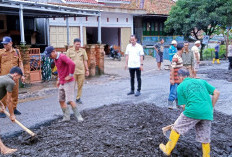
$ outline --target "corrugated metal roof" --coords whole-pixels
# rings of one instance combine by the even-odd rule
[[[29,16],[39,18],[59,17],[74,16],[99,16],[100,11],[92,9],[83,9],[57,5],[51,4],[40,3],[24,1],[12,0],[5,0],[0,3],[0,14],[15,15],[19,15],[19,10],[20,8],[23,9],[23,15],[25,16]]]

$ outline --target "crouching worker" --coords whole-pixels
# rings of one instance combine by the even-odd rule
[[[213,119],[213,109],[217,101],[219,96],[219,92],[214,87],[203,80],[199,79],[190,78],[188,70],[181,68],[178,72],[178,76],[181,82],[177,89],[178,97],[178,105],[184,105],[184,111],[180,115],[174,124],[169,139],[168,143],[165,145],[160,143],[159,147],[163,152],[164,154],[169,156],[174,148],[179,138],[179,136],[184,134],[191,129],[195,127],[196,131],[196,140],[201,143],[202,143],[202,147],[203,157],[210,157],[210,143],[211,123]],[[212,101],[210,96],[210,95],[212,95]]]
[[[16,84],[16,83],[21,76],[23,75],[21,69],[18,67],[14,67],[9,71],[11,72],[7,75],[0,76],[0,100],[6,95],[6,103],[9,110],[10,116],[11,121],[14,122],[15,120],[14,109],[13,111],[12,93],[13,89]],[[9,148],[2,143],[1,138],[0,140],[0,144],[1,154],[7,155],[5,154],[11,154],[18,150],[17,149],[13,149]],[[2,112],[5,110],[5,106],[0,102],[0,112]]]
[[[58,77],[57,85],[58,89],[58,94],[59,102],[61,106],[63,113],[63,117],[62,121],[70,121],[70,113],[69,109],[67,105],[68,104],[70,104],[72,108],[73,112],[75,116],[79,122],[83,121],[83,119],[77,108],[77,106],[75,102],[74,101],[74,86],[75,84],[73,75],[74,73],[75,67],[75,63],[65,55],[55,51],[55,49],[51,46],[50,46],[46,48],[45,51],[46,56],[51,58],[54,59],[55,65],[57,67]]]

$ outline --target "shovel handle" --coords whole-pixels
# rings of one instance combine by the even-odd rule
[[[35,133],[34,133],[26,127],[16,119],[15,120],[16,125],[17,124],[24,130],[29,134],[32,136],[35,136]],[[10,116],[10,115],[5,109],[4,112],[9,118]]]
[[[165,127],[162,128],[162,131],[165,132],[171,129],[174,125],[175,124],[170,124],[172,125],[169,125]]]
[[[24,130],[29,134],[32,136],[33,136],[37,135],[34,133],[26,127],[16,119],[15,120],[16,125],[17,124]],[[10,117],[10,114],[5,110],[3,110],[4,113],[9,117]],[[4,104],[0,101],[0,102],[2,105]]]

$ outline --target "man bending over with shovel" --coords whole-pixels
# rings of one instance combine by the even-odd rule
[[[178,72],[178,76],[181,82],[177,89],[178,99],[178,105],[184,105],[184,110],[175,122],[170,135],[168,143],[165,145],[160,143],[159,147],[165,155],[169,156],[174,148],[179,138],[179,136],[184,134],[190,130],[191,128],[195,127],[196,131],[196,140],[201,143],[202,143],[202,147],[203,157],[210,157],[210,143],[211,123],[213,119],[213,109],[217,101],[219,96],[219,92],[211,85],[204,80],[192,78],[189,78],[189,70],[181,68]],[[212,100],[210,96],[210,95],[212,95]]]
[[[14,87],[16,83],[15,82],[23,75],[21,69],[18,67],[14,67],[9,71],[11,72],[7,75],[0,76],[0,101],[6,94],[7,96],[7,101],[8,107],[10,114],[10,118],[13,123],[15,121],[15,117],[13,109],[12,100],[12,92]],[[0,140],[0,144],[1,154],[9,154],[13,153],[18,150],[16,149],[11,149],[7,147],[2,143],[1,138]],[[5,109],[5,105],[4,107],[3,103],[0,103],[0,112],[3,112]]]

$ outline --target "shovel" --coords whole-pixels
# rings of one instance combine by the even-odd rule
[[[162,128],[162,129],[164,136],[168,138],[168,140],[171,132],[171,130],[174,125],[175,124],[171,124],[171,125],[166,126]]]
[[[30,130],[17,120],[15,118],[15,123],[17,124],[25,131],[31,136],[29,137],[24,139],[25,141],[26,142],[22,142],[26,144],[34,143],[38,141],[38,139],[35,133]],[[3,110],[4,113],[9,117],[10,117],[10,114],[5,110]],[[4,104],[0,101],[0,102],[2,105]]]

